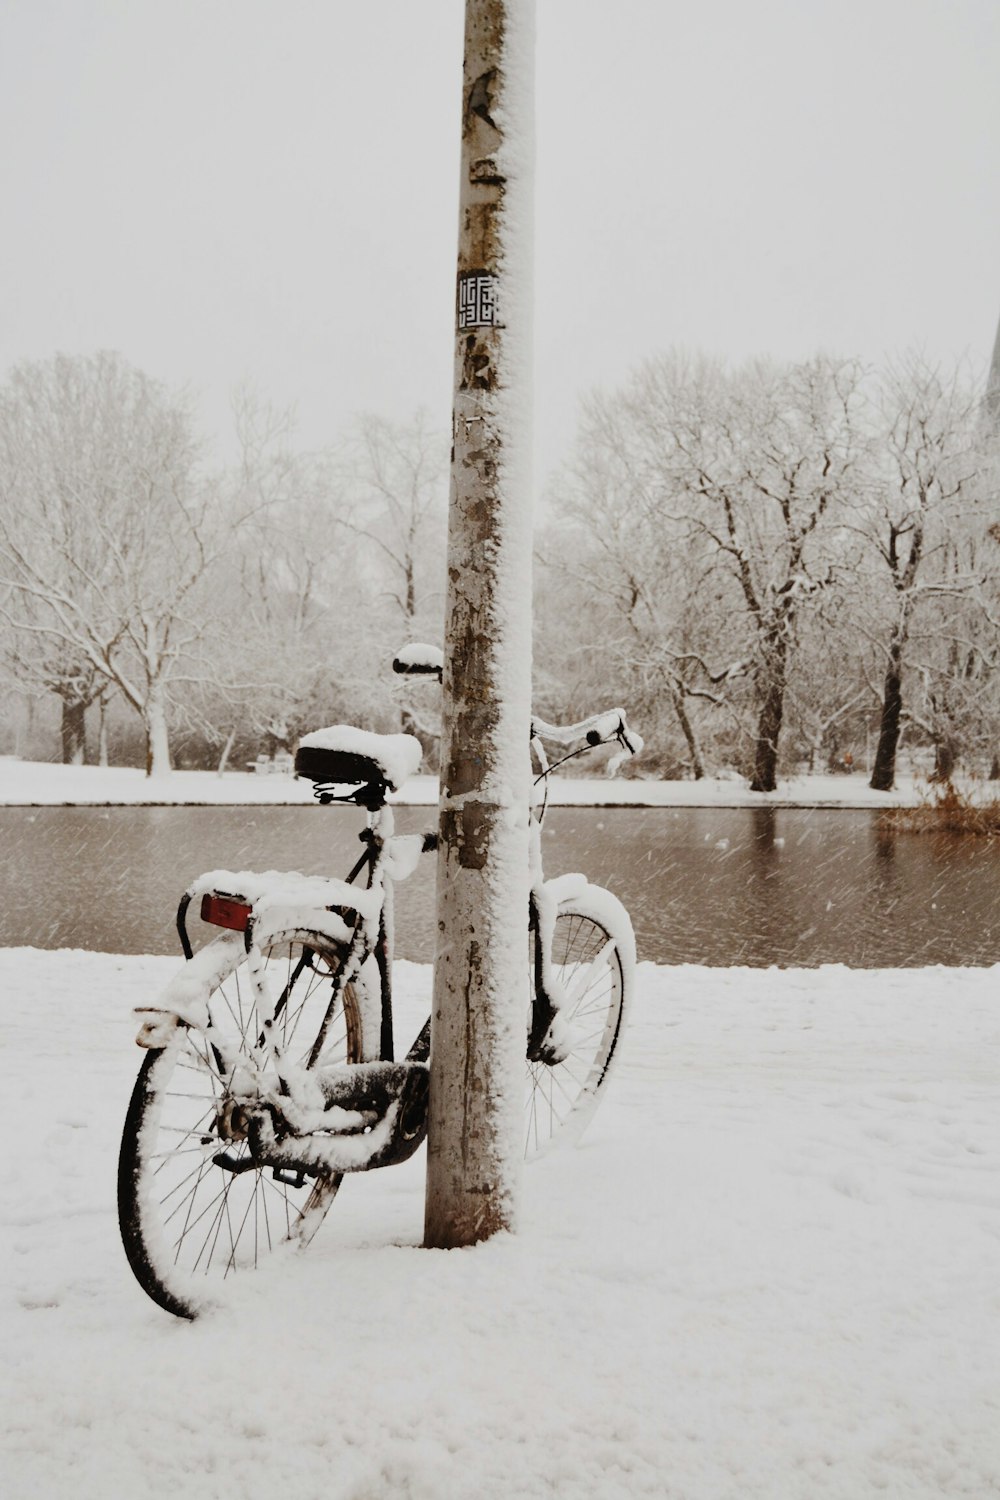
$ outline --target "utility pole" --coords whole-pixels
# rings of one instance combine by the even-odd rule
[[[434,976],[425,1245],[443,1248],[472,1244],[514,1224],[520,1166],[528,990],[528,834],[531,661],[531,316],[534,0],[466,0],[452,454],[437,891],[438,939]]]

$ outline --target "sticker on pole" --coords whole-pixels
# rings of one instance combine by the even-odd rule
[[[458,305],[457,318],[459,331],[486,326],[493,326],[499,324],[498,307],[498,278],[489,272],[481,271],[472,271],[460,275],[458,279]]]

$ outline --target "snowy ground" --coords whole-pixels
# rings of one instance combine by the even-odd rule
[[[525,1172],[522,1232],[461,1253],[421,1251],[423,1153],[404,1167],[348,1181],[310,1251],[236,1287],[230,1306],[190,1325],[161,1314],[134,1286],[117,1241],[113,1191],[118,1131],[138,1059],[130,1013],[174,970],[173,960],[0,949],[5,1109],[19,1147],[7,1167],[2,1229],[5,1288],[2,1490],[10,1500],[109,1500],[144,1495],[227,1500],[481,1500],[650,1496],[697,1500],[865,1500],[869,1497],[985,1497],[1000,1495],[1000,1122],[998,969],[890,972],[666,969],[645,965],[621,1066],[581,1148],[540,1161]],[[402,965],[400,988],[415,1004],[429,992],[430,969]]]
[[[275,804],[312,802],[312,785],[288,775],[259,775],[249,772],[227,772],[221,777],[212,772],[178,771],[153,779],[134,769],[68,766],[0,757],[0,805],[121,804]],[[706,806],[822,806],[879,807],[917,804],[926,790],[910,776],[900,776],[893,793],[873,793],[863,774],[803,776],[782,781],[773,794],[750,793],[746,780],[733,776],[690,781],[652,781],[602,777],[574,778],[557,772],[550,781],[550,801],[556,805]],[[416,775],[393,801],[408,805],[435,805],[439,796],[436,777]]]

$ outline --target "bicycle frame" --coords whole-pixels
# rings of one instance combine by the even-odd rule
[[[123,1130],[118,1179],[119,1222],[126,1254],[140,1285],[162,1308],[193,1317],[205,1303],[203,1276],[257,1266],[259,1257],[287,1242],[307,1245],[336,1195],[342,1175],[405,1161],[426,1137],[430,1081],[430,1019],[397,1062],[393,1008],[394,888],[437,843],[436,835],[396,835],[389,799],[419,767],[419,742],[411,735],[374,735],[352,726],[334,725],[302,737],[295,764],[321,803],[348,802],[367,810],[362,852],[345,880],[292,873],[210,871],[183,893],[176,923],[186,962],[155,1004],[145,1008],[137,1042],[149,1049],[133,1088]],[[631,924],[617,897],[576,874],[544,879],[540,838],[550,769],[541,735],[562,746],[557,765],[588,748],[617,740],[625,754],[642,748],[618,709],[565,728],[532,721],[538,799],[530,812],[528,925],[530,978],[525,1002],[524,1156],[531,1160],[557,1139],[570,1145],[586,1127],[615,1059],[631,991],[636,949]],[[200,912],[216,935],[196,946],[187,930],[191,906],[200,896]],[[434,652],[421,646],[401,653],[404,670],[426,672]]]
[[[255,1161],[281,1172],[357,1171],[403,1159],[418,1147],[425,1133],[430,1024],[428,1020],[401,1063],[396,1064],[392,998],[394,882],[411,874],[421,854],[437,848],[436,834],[396,836],[392,810],[378,786],[362,786],[341,797],[316,789],[321,802],[349,802],[366,807],[365,850],[345,880],[272,874],[264,876],[217,871],[202,877],[182,896],[177,915],[178,932],[194,985],[179,986],[174,1004],[169,989],[162,1005],[149,1010],[138,1040],[147,1047],[165,1046],[177,1024],[201,1028],[223,1074],[227,1070],[226,1049],[189,995],[200,979],[210,989],[212,966],[207,958],[203,976],[186,926],[190,905],[201,894],[201,915],[212,924],[242,934],[257,1012],[256,1040],[248,1059],[256,1076],[256,1093],[243,1108],[251,1125]],[[305,1067],[312,1068],[322,1053],[328,1028],[352,983],[378,1011],[378,1059],[320,1072],[326,1106],[317,1140],[297,1103],[293,1071],[282,1056],[274,1027],[303,968],[312,961],[307,947],[279,997],[270,996],[261,955],[266,946],[294,932],[316,932],[338,944],[344,957],[333,975],[327,1011]],[[527,922],[534,953],[534,985],[527,1039],[528,1062],[561,1063],[568,1044],[559,1038],[559,1014],[565,999],[551,964],[552,935],[559,903],[588,886],[582,875],[544,881],[540,835],[546,807],[544,794],[530,817],[530,890]],[[563,729],[533,721],[532,747],[540,768],[535,785],[546,782],[551,770],[540,736],[543,732],[565,744],[584,736],[589,743],[563,757],[557,764],[615,736],[634,754],[622,714],[617,710]],[[361,970],[373,958],[378,976],[378,995],[372,996]],[[341,1133],[332,1127],[332,1106],[354,1117]],[[362,872],[367,876],[364,891],[355,884]]]

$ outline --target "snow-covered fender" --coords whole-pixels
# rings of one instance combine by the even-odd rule
[[[262,969],[260,948],[255,944],[248,956],[242,931],[226,931],[207,943],[188,960],[168,984],[155,1005],[135,1008],[142,1020],[136,1039],[138,1046],[150,1049],[166,1047],[175,1038],[180,1027],[209,1031],[211,1027],[210,996],[241,964],[248,963],[254,979],[258,1005],[263,1015],[273,1006]],[[364,1060],[376,1059],[381,1002],[378,974],[370,955],[352,977],[360,1011]],[[329,937],[334,914],[317,910],[315,927],[280,930],[267,924],[262,935],[265,946],[275,942],[307,939],[313,931]]]
[[[622,999],[623,1024],[629,1012],[634,990],[636,957],[634,930],[628,912],[617,897],[604,888],[590,884],[582,874],[565,874],[535,885],[531,891],[538,929],[538,940],[541,959],[541,985],[555,1015],[544,1039],[534,1038],[536,1044],[551,1052],[553,1060],[558,1061],[566,1043],[562,1038],[559,1011],[566,998],[561,985],[554,975],[551,960],[556,917],[561,913],[572,912],[589,918],[603,926],[615,943],[620,958],[623,990]]]
[[[202,947],[170,981],[155,1006],[136,1007],[136,1014],[143,1018],[136,1040],[138,1045],[145,1048],[159,1048],[167,1046],[181,1026],[205,1030],[210,1025],[209,996],[247,957],[241,932],[227,931]]]
[[[541,936],[547,940],[544,945],[550,952],[555,919],[560,910],[572,910],[601,923],[615,940],[621,957],[623,971],[628,971],[626,982],[631,983],[634,973],[636,954],[634,931],[629,914],[621,902],[612,892],[588,882],[583,874],[564,874],[536,885],[532,891]]]

